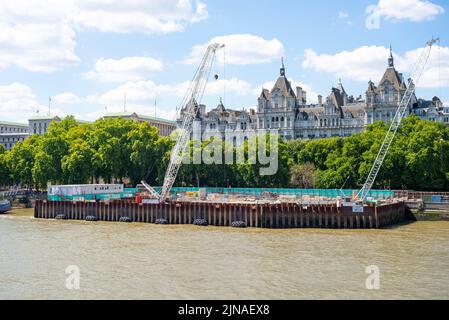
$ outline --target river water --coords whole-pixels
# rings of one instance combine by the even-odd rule
[[[2,215],[0,221],[0,299],[243,299],[431,299],[449,299],[449,222],[439,221],[417,222],[390,229],[376,230],[326,230],[311,229],[287,230],[242,229],[184,226],[162,226],[147,224],[134,224],[73,221],[37,220],[28,216]],[[66,289],[66,267],[76,265],[80,272],[80,290]],[[379,291],[366,289],[366,266],[378,266],[380,285]]]

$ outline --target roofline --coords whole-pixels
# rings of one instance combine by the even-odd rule
[[[21,135],[26,136],[30,136],[30,134],[25,132],[3,132],[5,133],[0,133],[0,136],[23,136]]]
[[[61,120],[62,119],[58,116],[36,116],[29,118],[28,121],[39,120],[53,120],[57,118],[57,119]]]
[[[0,124],[6,125],[17,126],[24,127],[28,127],[28,124],[14,122],[6,121],[0,121]]]
[[[103,116],[103,118],[123,117],[127,117],[135,115],[139,118],[149,120],[163,122],[167,124],[174,124],[177,122],[175,121],[157,117],[149,116],[141,114],[139,114],[135,112],[125,112],[119,113],[121,112],[117,113],[110,113]]]

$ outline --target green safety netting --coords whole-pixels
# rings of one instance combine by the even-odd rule
[[[313,196],[319,196],[333,198],[340,196],[344,196],[349,197],[355,195],[360,190],[346,189],[342,190],[338,189],[298,189],[276,188],[222,188],[206,187],[202,188],[194,187],[174,187],[171,191],[172,194],[187,192],[197,192],[201,189],[205,189],[207,193],[234,194],[245,194],[259,196],[263,195],[265,193],[269,193],[281,195],[289,195],[302,196],[306,195]],[[368,193],[368,197],[372,197],[378,199],[384,199],[393,197],[394,192],[390,190],[372,190]],[[156,191],[159,192],[161,188],[157,186]]]
[[[194,187],[175,187],[170,190],[173,195],[186,192],[199,192],[200,189],[205,189],[206,193],[228,194],[241,194],[252,195],[258,197],[271,194],[282,195],[293,195],[298,197],[307,196],[318,196],[330,198],[334,198],[343,196],[350,197],[357,194],[358,190],[346,189],[342,190],[338,189],[298,189],[276,188],[222,188],[206,187],[202,188]],[[125,188],[123,193],[107,194],[103,194],[97,195],[87,194],[72,196],[49,195],[47,199],[55,201],[97,200],[102,200],[128,198],[134,197],[139,190],[136,188]],[[371,190],[367,196],[376,199],[382,199],[393,198],[394,192],[390,190]],[[155,187],[156,192],[160,192],[161,187]]]

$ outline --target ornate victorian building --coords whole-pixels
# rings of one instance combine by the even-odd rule
[[[387,68],[377,86],[370,80],[364,97],[360,96],[355,98],[347,93],[340,80],[337,86],[332,88],[330,94],[323,100],[322,95],[318,96],[318,102],[314,104],[307,103],[307,92],[300,87],[293,89],[286,75],[286,71],[283,61],[280,70],[280,74],[271,90],[263,88],[258,99],[257,110],[241,111],[226,109],[221,102],[217,107],[209,112],[206,112],[206,107],[202,104],[198,109],[195,127],[201,130],[203,137],[212,132],[219,132],[224,137],[225,131],[234,130],[244,133],[250,129],[276,129],[284,140],[299,139],[309,139],[339,136],[349,136],[355,133],[362,132],[366,126],[380,120],[388,122],[392,120],[404,95],[410,80],[405,80],[402,74],[397,71],[394,65],[394,59],[390,50]],[[414,113],[423,119],[449,123],[449,111],[444,108],[439,98],[435,97],[430,101],[419,99],[413,94],[407,110],[407,114]]]

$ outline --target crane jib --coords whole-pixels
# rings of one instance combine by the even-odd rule
[[[373,185],[385,158],[388,152],[390,146],[400,125],[401,121],[405,114],[406,109],[410,102],[416,86],[418,84],[430,55],[432,47],[439,39],[432,38],[431,40],[427,42],[425,47],[418,60],[410,77],[409,84],[404,95],[399,104],[394,118],[391,124],[377,155],[372,167],[371,168],[367,178],[361,190],[357,193],[356,200],[365,201],[366,198]]]
[[[142,181],[142,183],[152,196],[162,202],[168,199],[170,191],[176,179],[182,160],[182,155],[186,148],[187,148],[192,128],[192,124],[195,118],[197,105],[201,103],[202,98],[212,66],[216,51],[224,47],[224,44],[213,44],[209,45],[194,78],[185,95],[188,99],[184,109],[181,112],[182,123],[174,146],[170,157],[170,161],[166,172],[162,189],[160,194],[159,194],[147,184]]]

